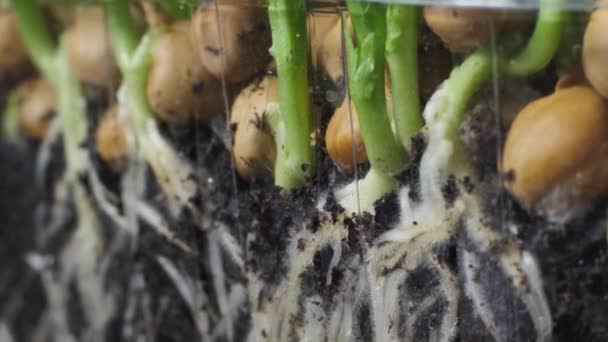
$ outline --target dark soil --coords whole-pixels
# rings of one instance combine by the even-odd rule
[[[15,335],[24,341],[39,318],[42,311],[46,304],[46,300],[42,294],[40,284],[36,275],[26,263],[26,255],[35,249],[38,222],[43,214],[40,205],[46,200],[43,190],[36,185],[34,173],[34,167],[35,149],[28,144],[19,145],[0,139],[0,207],[0,317],[13,319]],[[27,305],[23,305],[23,298],[27,298]]]

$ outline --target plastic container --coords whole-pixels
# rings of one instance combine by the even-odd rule
[[[606,215],[608,184],[608,10],[595,9],[604,1],[527,0],[415,1],[366,2],[270,0],[265,7],[254,1],[193,2],[106,2],[105,9],[67,3],[39,6],[32,0],[13,0],[14,18],[7,9],[0,11],[0,68],[0,97],[4,106],[0,154],[0,341],[608,341],[608,257]]]

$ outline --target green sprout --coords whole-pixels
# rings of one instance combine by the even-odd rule
[[[141,39],[130,12],[128,2],[121,0],[106,0],[105,5],[105,10],[111,45],[115,58],[123,76],[124,101],[126,105],[130,125],[136,138],[137,150],[150,166],[173,211],[177,213],[184,206],[196,212],[190,201],[196,190],[194,182],[189,176],[194,174],[193,167],[175,151],[173,147],[161,135],[148,99],[146,91],[149,71],[152,66],[152,49],[155,38],[162,32],[157,28],[151,28]]]
[[[71,275],[77,279],[77,288],[84,305],[91,305],[104,295],[103,289],[95,285],[102,283],[95,273],[98,266],[98,259],[105,243],[101,224],[94,207],[90,193],[79,180],[81,176],[87,176],[90,166],[85,143],[87,131],[85,112],[85,100],[82,95],[80,82],[71,69],[63,37],[59,37],[59,43],[54,42],[46,29],[40,5],[34,0],[14,0],[12,4],[23,39],[33,62],[40,72],[49,82],[58,96],[58,114],[61,122],[66,168],[63,180],[70,191],[77,216],[76,228],[66,245],[59,263],[65,267],[68,259],[70,264],[75,260],[79,261]],[[104,318],[102,325],[108,322]]]
[[[189,19],[192,14],[201,2],[200,0],[154,0],[154,2],[158,3],[161,8],[168,14],[173,18],[180,20]]]
[[[481,48],[472,54],[458,67],[453,70],[447,82],[448,93],[444,112],[436,119],[443,122],[445,136],[456,143],[458,135],[458,128],[463,119],[471,98],[482,84],[490,76],[493,56],[497,59],[498,71],[508,77],[525,77],[533,74],[545,68],[552,60],[559,46],[565,13],[557,8],[565,0],[543,0],[534,30],[525,47],[518,53],[513,56],[493,55],[488,47]]]
[[[58,112],[63,128],[64,147],[67,164],[67,178],[70,182],[74,182],[77,176],[86,169],[86,150],[83,144],[86,138],[87,130],[84,109],[85,103],[81,91],[79,81],[72,70],[67,56],[64,39],[60,37],[58,45],[51,37],[46,27],[41,8],[34,0],[20,0],[11,2],[13,7],[21,33],[32,60],[37,68],[53,87],[58,95],[59,102],[58,107]]]
[[[347,1],[348,7],[355,31],[355,40],[346,34],[346,44],[348,52],[348,83],[350,95],[357,109],[363,138],[372,170],[362,182],[362,192],[372,194],[370,201],[393,189],[396,184],[393,178],[407,167],[411,139],[423,126],[418,86],[418,66],[417,49],[420,21],[419,10],[416,6]],[[279,81],[279,105],[268,118],[277,146],[277,160],[275,166],[275,184],[287,191],[304,185],[315,169],[314,128],[309,81],[309,51],[306,22],[306,0],[267,0],[273,43],[271,51],[276,61]],[[179,188],[171,170],[187,165],[160,136],[146,92],[148,76],[152,63],[152,46],[161,29],[153,28],[143,36],[137,31],[127,0],[105,0],[104,4],[112,48],[123,77],[123,86],[130,124],[140,151],[159,179],[175,183],[169,187]],[[457,130],[475,92],[489,77],[494,62],[498,72],[508,77],[525,77],[545,68],[555,55],[560,46],[565,14],[557,7],[565,0],[542,0],[536,26],[526,45],[516,54],[510,55],[501,47],[496,55],[489,47],[480,48],[454,69],[446,83],[446,103],[432,121],[441,123],[441,135],[457,142]],[[37,67],[57,91],[59,98],[59,114],[64,127],[65,150],[71,175],[84,169],[84,149],[80,146],[86,135],[83,101],[79,83],[71,69],[61,39],[56,43],[44,27],[43,15],[38,3],[33,0],[22,0],[13,3],[27,47]],[[175,19],[189,18],[200,2],[194,0],[154,0]],[[387,108],[385,88],[387,66],[394,95],[392,108]],[[191,192],[181,189],[176,197],[186,200]]]
[[[357,110],[363,139],[371,168],[363,179],[335,193],[338,199],[349,211],[371,211],[375,202],[384,195],[394,190],[397,186],[397,182],[393,177],[405,169],[408,162],[407,150],[411,144],[411,138],[419,131],[423,124],[420,112],[417,65],[417,41],[419,22],[418,10],[412,6],[392,4],[387,6],[382,4],[356,2],[347,2],[355,31],[357,44],[351,40],[346,25],[344,29],[348,53],[349,91]],[[392,117],[396,133],[394,132],[387,107],[385,88],[385,72],[387,64],[390,72],[391,87],[395,95],[393,99]]]
[[[2,116],[2,120],[0,124],[1,128],[1,135],[9,141],[16,142],[20,141],[19,140],[18,113],[18,98],[15,90],[9,94],[5,100],[4,109]]]
[[[386,9],[385,5],[374,3],[348,2],[347,5],[350,12],[357,39],[357,47],[351,39],[347,39],[348,59],[349,91],[358,112],[362,135],[371,167],[382,174],[389,176],[397,174],[405,169],[407,160],[405,151],[398,140],[394,137],[387,109],[385,89],[385,78],[386,56],[385,52],[386,38]]]
[[[565,0],[541,0],[537,21],[534,31],[528,41],[527,45],[516,55],[501,61],[500,71],[510,77],[525,77],[535,73],[545,68],[553,58],[560,44],[561,36],[564,26],[563,24],[566,16],[565,12],[559,7],[563,4]]]
[[[582,49],[584,33],[586,28],[589,17],[589,14],[584,12],[571,12],[567,13],[564,13],[564,25],[562,36],[556,57],[555,63],[560,75],[569,73],[581,63],[582,55]]]
[[[390,74],[391,88],[394,95],[392,99],[393,105],[393,116],[397,133],[402,145],[409,150],[411,145],[411,139],[424,125],[421,114],[418,78],[418,57],[417,50],[420,20],[419,10],[414,6],[392,4],[387,6],[387,25],[386,58]]]
[[[306,0],[268,0],[268,9],[273,41],[271,52],[276,61],[279,84],[279,95],[280,109],[274,113],[273,118],[269,123],[275,134],[275,140],[277,148],[277,160],[275,166],[275,184],[283,189],[288,190],[302,186],[307,178],[311,176],[314,170],[315,160],[313,141],[313,117],[311,111],[308,68],[308,43],[306,21]]]
[[[370,211],[374,202],[386,193],[392,191],[396,185],[395,181],[389,181],[389,177],[403,170],[407,161],[403,148],[410,148],[411,137],[422,128],[417,81],[417,58],[416,53],[418,30],[418,13],[415,7],[395,4],[387,5],[351,1],[347,3],[356,33],[358,45],[347,39],[348,55],[349,90],[358,111],[362,134],[372,169],[360,183],[356,206],[352,205],[355,197],[352,193],[358,190],[351,185],[335,194],[342,199],[341,203],[351,210],[355,208]],[[464,62],[453,70],[445,85],[445,94],[437,105],[437,112],[427,121],[432,139],[445,138],[452,142],[455,160],[469,160],[459,140],[458,129],[469,106],[470,100],[480,87],[489,78],[494,62],[499,73],[509,77],[526,77],[543,69],[551,62],[560,44],[564,13],[556,7],[564,0],[543,0],[534,31],[523,49],[511,56],[502,52],[507,50],[501,47],[496,55],[489,47],[482,47],[467,57]],[[393,136],[386,109],[384,89],[384,78],[385,60],[388,61],[392,87],[394,93],[393,118],[398,139]]]

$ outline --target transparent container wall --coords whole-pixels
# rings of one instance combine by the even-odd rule
[[[608,341],[608,262],[606,210],[608,185],[608,12],[594,8],[603,2],[543,0],[369,2],[369,7],[330,0],[308,1],[306,13],[284,14],[253,1],[206,2],[183,23],[173,25],[161,8],[132,6],[139,32],[154,23],[162,27],[152,39],[152,69],[122,68],[116,81],[92,85],[72,58],[67,62],[81,82],[83,116],[64,116],[60,103],[46,112],[42,137],[30,134],[24,103],[35,94],[34,88],[13,92],[27,78],[46,77],[32,67],[26,76],[7,78],[1,88],[5,109],[0,159],[0,341],[572,341]],[[89,41],[96,41],[94,18],[79,21],[70,3],[45,10],[55,38],[81,24]],[[83,141],[72,140],[80,123],[86,123]],[[110,76],[114,66],[110,52],[102,60]],[[66,158],[71,146],[82,152],[76,159]],[[107,35],[113,36],[111,24],[98,23]],[[63,85],[53,87],[59,97],[69,93]],[[307,22],[305,29],[297,32],[298,15]],[[155,64],[163,59],[169,62],[161,70]],[[103,114],[115,104],[115,115]]]

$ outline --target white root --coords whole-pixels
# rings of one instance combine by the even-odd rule
[[[336,306],[331,315],[327,327],[327,341],[345,342],[353,340],[353,328],[355,311],[357,308],[357,301],[362,301],[366,297],[365,290],[361,284],[365,284],[367,278],[361,277],[357,278],[357,274],[350,272],[362,263],[358,258],[354,258],[347,269],[344,279],[353,279],[353,284],[349,284],[344,291],[337,294],[336,302]]]
[[[69,208],[70,195],[64,178],[60,178],[56,183],[53,189],[53,196],[54,200],[49,209],[50,211],[50,217],[48,223],[41,219],[37,220],[36,245],[39,246],[44,246],[50,238],[59,232],[69,219],[71,214]]]
[[[210,322],[213,317],[209,317],[207,311],[202,310],[209,302],[204,291],[202,289],[202,285],[200,281],[182,273],[174,265],[174,264],[165,257],[159,256],[157,261],[173,282],[180,295],[188,307],[190,311],[192,318],[203,341],[212,341],[211,336],[211,326]]]
[[[145,186],[146,167],[144,163],[138,155],[134,155],[129,158],[127,170],[126,171],[121,180],[121,197],[124,208],[124,215],[127,223],[126,230],[131,238],[131,249],[134,249],[138,242],[140,229],[139,222],[140,213],[139,212],[139,203],[143,201]]]
[[[475,270],[479,270],[480,266],[479,262],[476,256],[472,253],[464,251],[462,257],[464,276],[466,284],[465,289],[467,297],[472,301],[475,311],[477,315],[488,329],[495,341],[499,342],[504,341],[496,328],[498,324],[491,309],[491,305],[487,301],[485,297],[487,295],[481,285],[475,281]]]
[[[242,246],[236,239],[233,235],[230,234],[228,227],[223,224],[218,223],[214,230],[210,232],[209,238],[215,241],[224,248],[224,252],[226,252],[233,262],[242,270],[244,270],[245,266],[243,251]]]
[[[409,197],[409,187],[404,187],[399,194],[401,210],[400,215],[400,221],[396,226],[379,237],[378,242],[394,242],[403,244],[410,260],[414,260],[419,256],[430,252],[435,245],[444,243],[451,237],[456,224],[466,209],[466,202],[461,198],[457,198],[449,209],[443,196],[441,187],[445,184],[449,173],[449,162],[454,150],[451,143],[440,134],[435,134],[441,131],[441,123],[435,122],[439,111],[444,107],[446,86],[442,86],[433,96],[427,105],[424,115],[429,125],[429,143],[420,163],[420,203],[414,203]],[[389,257],[393,252],[386,253],[379,249],[378,257]],[[393,261],[402,256],[393,256]],[[459,193],[465,193],[462,188]]]
[[[62,284],[51,272],[50,267],[55,260],[49,257],[46,257],[35,254],[30,254],[25,258],[31,268],[40,274],[41,282],[46,295],[47,307],[38,325],[36,331],[40,338],[46,340],[50,337],[59,340],[69,342],[76,342],[75,338],[70,332],[68,327],[67,308],[67,299],[64,295],[68,293],[65,288],[66,284]]]
[[[225,332],[229,341],[233,341],[234,325],[233,317],[228,304],[228,295],[227,290],[229,290],[225,280],[225,274],[223,266],[224,265],[220,247],[216,238],[210,238],[208,241],[208,256],[212,274],[214,275],[212,281],[220,311],[221,316],[225,324]]]
[[[207,234],[205,259],[213,276],[210,283],[215,297],[211,302],[197,274],[188,274],[166,257],[158,256],[156,260],[173,284],[184,302],[203,341],[236,340],[235,329],[240,323],[238,314],[248,305],[251,309],[251,328],[247,341],[287,341],[293,339],[316,341],[349,341],[361,339],[359,321],[362,308],[372,324],[372,339],[377,342],[414,339],[421,328],[419,322],[438,304],[442,304],[441,317],[434,318],[440,323],[429,333],[429,341],[453,341],[458,334],[458,303],[462,294],[472,300],[475,312],[486,326],[493,327],[502,324],[489,305],[487,289],[474,279],[482,264],[479,254],[467,251],[462,252],[463,263],[472,266],[461,269],[466,285],[460,289],[455,274],[437,260],[435,249],[454,237],[457,224],[462,221],[466,235],[481,253],[491,253],[491,246],[506,237],[482,224],[483,214],[477,193],[469,193],[458,183],[459,196],[449,206],[441,191],[450,176],[463,177],[465,170],[452,162],[456,147],[440,133],[444,130],[438,114],[445,111],[446,86],[441,86],[424,111],[428,126],[429,142],[420,165],[420,201],[411,201],[407,185],[396,193],[400,205],[399,222],[367,245],[364,241],[360,255],[353,255],[347,246],[349,230],[343,223],[344,216],[333,222],[327,212],[316,232],[298,226],[291,237],[286,254],[287,275],[271,286],[246,265],[246,249],[223,223],[211,222]],[[148,134],[134,143],[134,134],[130,135],[133,156],[126,175],[122,179],[122,199],[126,216],[121,216],[112,197],[90,168],[92,189],[99,206],[127,232],[134,245],[139,234],[139,220],[143,220],[170,243],[189,254],[197,253],[188,243],[177,238],[162,215],[142,198],[145,188],[145,160],[149,164],[175,215],[185,208],[192,208],[191,200],[197,191],[193,168],[163,137],[151,118],[145,130]],[[51,273],[48,260],[31,258],[30,264],[36,266],[42,276],[50,304],[40,330],[69,342],[77,339],[68,330],[65,293],[69,282],[76,279],[91,326],[85,335],[93,340],[104,337],[100,332],[114,312],[116,299],[102,289],[106,272],[99,272],[98,260],[104,242],[99,233],[101,229],[86,194],[76,185],[74,195],[78,205],[79,227],[61,256],[62,270],[67,270],[60,278]],[[550,340],[552,320],[543,289],[539,267],[531,254],[514,245],[497,256],[500,268],[527,308],[540,341]],[[334,270],[340,269],[342,280],[329,302],[319,294],[304,295],[302,277],[314,266],[315,256],[326,247],[333,251],[326,274],[320,276],[327,288],[335,283]],[[380,192],[357,191],[366,187],[365,182],[374,177],[373,171],[370,177],[336,191],[336,199],[349,212],[373,212],[373,205]],[[409,277],[419,268],[431,270],[436,281],[424,298],[406,288]],[[149,311],[149,297],[129,302],[123,314],[127,322],[135,321],[138,310]],[[226,264],[234,265],[249,278],[246,283],[228,283]],[[131,293],[139,291],[145,296],[145,281],[141,273],[137,272],[130,279]],[[376,177],[373,182],[396,188],[396,183]],[[323,212],[326,196],[321,196],[316,208]],[[143,338],[133,331],[125,330],[124,337]],[[489,329],[498,342],[502,337],[499,329]],[[124,92],[120,92],[122,112],[125,116]],[[217,303],[217,310],[203,308],[211,306],[210,302]],[[249,234],[247,247],[255,235]],[[0,321],[0,338],[4,332]],[[154,322],[154,318],[148,317],[146,322]]]
[[[399,290],[399,286],[404,280],[406,276],[406,272],[402,270],[393,272],[385,277],[381,275],[377,277],[372,270],[368,270],[370,293],[370,299],[372,312],[370,318],[373,322],[375,342],[387,342],[393,339],[396,335],[397,325],[395,322],[398,318],[399,307],[398,305],[399,301],[394,298],[400,298]],[[377,266],[372,263],[367,267],[371,267]]]
[[[389,176],[385,176],[374,170],[370,169],[364,179],[356,180],[340,189],[336,190],[334,194],[337,201],[348,213],[362,213],[367,212],[375,216],[374,203],[387,193],[393,190],[397,187],[397,183],[395,179]]]
[[[54,117],[49,123],[48,129],[46,134],[41,142],[39,147],[36,162],[35,177],[37,185],[43,184],[44,179],[51,160],[51,156],[52,148],[57,141],[61,136],[62,125],[61,121],[58,117]]]
[[[533,321],[536,330],[538,334],[537,341],[541,342],[550,341],[552,336],[552,326],[553,324],[551,314],[546,296],[543,290],[543,284],[540,270],[535,259],[531,253],[524,251],[522,254],[521,268],[527,279],[529,290],[522,290],[520,293]]]
[[[476,245],[487,252],[491,244],[503,237],[481,224],[483,215],[479,203],[478,192],[468,193],[459,180],[473,172],[466,165],[452,159],[457,148],[444,135],[445,125],[440,116],[446,110],[447,86],[441,86],[424,111],[428,126],[429,142],[420,165],[419,201],[412,201],[409,196],[410,188],[406,186],[397,192],[400,205],[399,222],[363,250],[362,259],[351,257],[352,267],[357,273],[342,275],[351,283],[341,292],[336,293],[331,303],[318,303],[322,300],[317,296],[302,298],[300,277],[312,263],[315,255],[323,246],[328,245],[335,250],[329,268],[336,267],[344,257],[339,243],[344,227],[339,223],[328,223],[314,233],[302,229],[291,237],[287,255],[289,267],[287,278],[269,290],[255,274],[249,274],[250,302],[253,306],[252,321],[254,331],[249,336],[249,340],[285,341],[292,336],[307,336],[313,339],[333,341],[347,341],[358,337],[353,335],[357,325],[357,312],[361,305],[369,305],[369,318],[372,322],[373,341],[413,340],[420,328],[419,320],[437,304],[443,305],[438,327],[429,333],[429,341],[453,341],[458,334],[458,306],[461,291],[455,274],[437,260],[434,249],[454,238],[456,226],[462,220],[467,231]],[[358,183],[352,183],[335,192],[336,199],[349,212],[373,212],[373,202],[361,197],[366,178]],[[438,282],[428,295],[415,304],[409,304],[417,293],[407,293],[406,284],[413,271],[422,267],[432,271]],[[477,314],[483,316],[485,324],[498,324],[483,296],[485,290],[474,285],[466,288],[464,293],[475,300]],[[447,203],[442,190],[450,175],[455,177],[459,196],[451,203]],[[531,313],[547,313],[542,303],[542,287],[534,285]],[[516,275],[512,272],[519,265],[526,268],[523,261],[509,266],[504,261],[502,270],[512,282],[518,281],[526,270]],[[533,278],[537,271],[532,262],[528,268],[532,274],[524,276],[539,284]],[[466,272],[476,272],[475,255],[466,255],[473,268]],[[322,212],[326,199],[322,195],[316,207]],[[535,324],[540,332],[546,327],[543,321]],[[321,304],[330,305],[331,311],[320,310]],[[506,254],[499,256],[501,260],[512,259]],[[328,273],[326,285],[332,281]],[[296,316],[303,320],[294,324]],[[526,296],[525,291],[519,291],[520,295]]]
[[[156,179],[166,196],[170,208],[176,216],[183,207],[194,209],[190,202],[196,193],[197,187],[195,172],[191,164],[182,157],[177,154],[175,150],[158,131],[158,127],[155,121],[150,118],[147,125],[148,136],[139,139],[141,152],[152,169]]]
[[[270,341],[286,341],[294,332],[300,339],[304,337],[303,331],[296,328],[294,319],[300,311],[299,300],[301,293],[301,277],[313,263],[314,256],[326,246],[332,247],[335,254],[342,242],[348,235],[348,230],[341,224],[333,225],[327,221],[314,233],[302,228],[290,239],[291,243],[287,250],[287,254],[289,262],[288,273],[285,279],[273,291],[272,301],[267,299],[265,284],[254,274],[250,275],[249,284],[250,303],[252,303],[252,321],[254,332],[253,337],[260,339],[265,337]],[[307,324],[317,324],[312,321],[307,321],[303,324],[308,327],[307,333],[318,335],[315,331],[320,331],[326,334],[326,324],[320,325],[312,328]],[[316,312],[315,304],[319,301],[307,297],[303,306]],[[305,317],[311,317],[316,314],[305,311]],[[334,271],[330,266],[328,274]],[[340,260],[332,262],[337,264]]]
[[[160,213],[154,208],[142,201],[136,201],[136,208],[138,216],[160,235],[167,239],[168,242],[180,249],[184,252],[191,255],[195,255],[196,253],[186,242],[179,239],[175,235],[170,229],[169,226]]]
[[[120,229],[127,230],[128,226],[126,221],[119,211],[117,204],[119,199],[106,188],[102,183],[97,172],[90,166],[87,173],[89,178],[93,197],[102,212],[112,219],[114,223],[116,223]]]
[[[439,115],[446,110],[446,98],[447,86],[444,85],[437,91],[428,104],[424,114],[427,121],[429,136],[428,145],[421,162],[420,171],[420,203],[412,203],[408,196],[409,191],[407,187],[400,192],[399,197],[401,204],[400,222],[392,229],[379,237],[376,247],[370,251],[371,262],[377,262],[381,270],[394,269],[390,274],[370,280],[372,288],[371,296],[376,315],[374,318],[377,342],[389,339],[385,330],[390,325],[395,309],[390,303],[385,303],[382,297],[386,295],[386,290],[394,298],[396,294],[394,279],[405,278],[408,270],[429,262],[434,246],[444,243],[452,236],[458,221],[464,217],[467,231],[477,246],[489,253],[489,246],[502,237],[481,223],[483,216],[477,192],[469,194],[458,184],[460,195],[448,209],[441,188],[450,174],[458,178],[472,173],[466,165],[451,160],[454,153],[452,142],[444,138],[445,126]],[[499,256],[502,270],[513,283],[518,294],[526,304],[541,342],[550,338],[551,322],[550,313],[542,288],[540,273],[530,253],[524,252],[525,257],[520,257],[519,249],[509,249]],[[456,309],[458,290],[450,272],[440,267],[435,267],[443,272],[441,277],[446,298],[451,304],[440,330],[431,340],[450,340],[456,333]],[[469,281],[466,289],[467,294],[473,301],[476,311],[489,328],[498,324],[483,296],[484,291],[479,284]],[[471,280],[472,275],[479,266],[475,255],[465,252],[464,259],[472,267],[465,270],[465,278]],[[495,329],[491,329],[495,337],[499,342],[501,337]],[[522,279],[529,285],[529,289],[521,289]],[[405,268],[405,275],[399,270]],[[374,289],[378,285],[382,289]]]
[[[151,331],[156,324],[151,316],[150,301],[150,294],[146,292],[146,282],[142,272],[136,271],[129,279],[127,302],[122,316],[125,322],[127,322],[122,329],[122,336],[125,340],[134,341],[144,341],[146,337],[143,333],[135,331],[133,324],[136,318],[137,311],[140,309],[143,314],[144,323],[147,331]],[[162,312],[162,301],[161,304],[161,309],[157,310]]]
[[[458,305],[460,293],[456,278],[452,272],[448,271],[445,266],[435,263],[435,269],[439,272],[440,288],[443,292],[444,298],[448,301],[445,315],[442,321],[434,341],[449,341],[456,338],[458,331]]]
[[[516,291],[518,296],[525,305],[536,330],[537,338],[539,342],[551,340],[552,332],[552,317],[543,288],[541,271],[537,264],[534,256],[529,252],[521,249],[513,242],[498,255],[499,265],[502,271],[511,281],[511,285]],[[490,253],[491,245],[503,238],[496,232],[482,224],[480,205],[477,198],[475,201],[470,201],[470,211],[466,225],[467,236],[480,248],[480,253]],[[476,256],[466,251],[465,256],[473,265],[473,271],[468,268],[464,271],[474,272],[475,268]],[[480,318],[485,319],[484,324],[491,324],[492,322],[485,312],[480,312]],[[477,292],[471,277],[467,279],[472,281],[467,283],[467,288],[470,287],[469,292]],[[480,295],[476,294],[472,299],[476,298],[481,301]],[[487,305],[485,305],[485,311],[489,310]]]
[[[105,282],[98,272],[98,263],[103,252],[104,242],[101,232],[102,228],[88,196],[82,187],[74,185],[74,198],[78,214],[78,226],[71,239],[64,248],[61,259],[63,274],[66,285],[74,272],[75,278],[81,298],[81,302],[86,313],[89,325],[87,334],[91,337],[95,336],[102,339],[105,326],[110,321],[114,314],[115,308],[114,298],[103,289]],[[70,292],[65,288],[66,293]]]
[[[305,342],[310,342],[323,341],[326,337],[326,327],[327,317],[321,305],[323,301],[321,297],[317,295],[308,298],[308,299],[304,304],[304,321],[308,323],[301,328],[301,337],[300,341]]]
[[[8,326],[5,322],[0,321],[0,341],[9,342],[13,342],[14,340],[11,332]]]
[[[178,215],[184,207],[196,212],[196,208],[190,202],[197,192],[196,173],[193,166],[182,156],[178,155],[173,146],[163,137],[155,120],[151,117],[146,117],[144,122],[139,124],[144,127],[132,127],[132,122],[129,130],[135,134],[136,138],[130,144],[132,154],[141,155],[149,165],[155,176],[156,180],[163,191],[168,205],[174,215]],[[117,96],[119,108],[118,112],[120,117],[128,117],[129,103],[129,97],[127,87],[123,85],[119,89]]]

